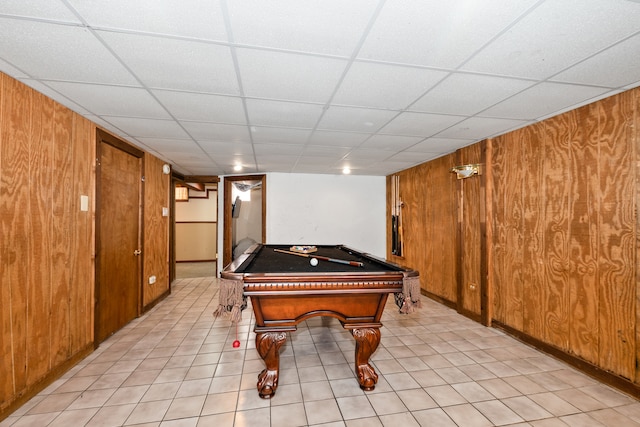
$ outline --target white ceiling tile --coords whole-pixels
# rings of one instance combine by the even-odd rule
[[[148,146],[151,146],[158,150],[165,152],[177,152],[181,151],[185,147],[192,146],[196,146],[193,140],[187,139],[176,139],[156,138],[140,137],[136,139],[141,143]]]
[[[489,45],[461,68],[467,70],[530,78],[546,78],[566,68],[568,64],[574,63],[592,55],[604,48],[640,30],[640,4],[622,0],[565,0],[544,2],[527,16]]]
[[[521,120],[476,117],[472,117],[461,122],[453,126],[438,134],[437,137],[442,138],[465,139],[471,139],[475,142],[491,136],[497,135],[531,124],[532,122]]]
[[[198,143],[206,152],[214,155],[229,156],[253,156],[253,146],[249,143],[235,142],[213,141],[199,140]]]
[[[140,143],[125,132],[118,128],[112,124],[102,119],[102,117],[88,114],[84,115],[84,117],[112,134],[132,143],[137,146],[140,146]],[[145,149],[148,147],[142,147]]]
[[[137,138],[150,137],[176,139],[188,139],[189,136],[184,131],[176,122],[169,120],[162,120],[141,118],[123,117],[103,116],[102,119],[119,129],[125,130],[128,135]]]
[[[193,138],[197,140],[214,140],[230,142],[250,142],[250,137],[248,129],[246,126],[227,124],[223,124],[200,122],[186,122],[180,122]]]
[[[368,133],[377,131],[385,124],[398,114],[396,111],[334,106],[330,106],[325,112],[318,126],[318,129],[358,131]]]
[[[237,165],[241,165],[245,167],[255,167],[255,162],[253,154],[241,155],[232,154],[214,153],[209,153],[215,160],[217,164],[221,165],[225,168],[233,169],[233,167]]]
[[[297,54],[284,53],[251,49],[236,49],[242,82],[245,96],[252,97],[311,102],[327,102],[332,94],[347,64],[345,60]]]
[[[379,172],[380,175],[390,175],[400,171],[402,171],[437,157],[439,156],[433,156],[435,157],[425,159],[421,162],[415,161],[402,161],[389,159],[378,163],[374,165],[375,170]],[[367,170],[365,170],[363,174],[367,174]],[[354,174],[358,174],[358,171],[355,171]]]
[[[357,133],[336,132],[324,131],[315,131],[309,140],[310,144],[330,146],[351,147],[357,146],[370,136],[369,134]]]
[[[337,169],[341,170],[346,167],[350,169],[352,174],[356,171],[361,170],[365,170],[369,168],[378,163],[374,160],[354,160],[350,161],[346,159],[344,162],[335,165]]]
[[[229,172],[218,166],[210,166],[208,167],[199,168],[197,167],[188,168],[188,172],[181,172],[186,175],[199,176],[197,175],[206,176],[210,176],[223,175]]]
[[[331,166],[310,164],[301,164],[299,163],[294,166],[288,171],[281,171],[286,172],[308,174],[327,174],[334,173]]]
[[[443,1],[439,0],[388,0],[357,57],[392,62],[449,68],[455,68],[534,4],[536,0],[515,1],[509,0],[493,0],[489,2],[481,2],[474,0]]]
[[[116,86],[110,86],[80,83],[56,82],[49,82],[48,85],[62,93],[76,103],[82,105],[96,115],[114,115],[166,119],[170,116],[162,107],[146,90],[139,88]]]
[[[400,0],[306,1],[150,0],[101,2],[97,0],[0,0],[0,70],[68,107],[107,130],[167,162],[183,174],[232,174],[235,163],[242,163],[246,172],[292,171],[310,173],[339,174],[349,156],[354,174],[384,176],[483,140],[640,85],[640,0],[484,0]]]
[[[257,170],[256,164],[253,156],[249,157],[241,157],[219,156],[215,156],[216,164],[223,172],[217,174],[234,174],[243,173],[241,174],[256,172]],[[240,171],[234,170],[238,166],[242,167]]]
[[[613,87],[622,87],[640,82],[640,34],[626,40],[554,76],[552,80]]]
[[[342,159],[343,156],[338,157],[332,156],[333,157],[323,156],[319,156],[311,155],[305,152],[304,154],[300,156],[297,160],[297,166],[304,165],[314,165],[326,167],[331,166]]]
[[[445,151],[438,153],[418,152],[414,152],[405,151],[397,153],[389,158],[390,161],[410,162],[415,165],[427,161],[447,152]]]
[[[141,80],[144,85],[151,88],[209,92],[210,93],[239,95],[239,88],[232,58],[229,48],[217,44],[158,37],[100,31],[98,33],[115,53],[120,58],[125,61],[134,74]]]
[[[590,99],[606,92],[606,89],[599,88],[595,87],[554,83],[541,83],[514,96],[484,111],[481,115],[506,118],[529,120],[533,120],[543,115],[548,111],[557,111],[572,105],[584,102]]]
[[[432,87],[440,80],[446,76],[446,72],[417,68],[375,63],[356,62],[352,65],[334,98],[332,103],[355,106],[364,106],[393,109],[404,109],[418,98],[428,89]]]
[[[533,81],[472,74],[454,73],[445,79],[409,108],[408,110],[435,113],[465,115],[473,115],[535,84]]]
[[[427,137],[435,134],[464,119],[464,117],[458,116],[431,114],[411,112],[404,112],[397,117],[389,124],[382,128],[380,132],[384,134],[401,135]]]
[[[228,40],[219,0],[134,0],[110,0],[107,8],[103,0],[69,0],[72,5],[81,15],[89,25],[100,28],[122,29],[127,30],[212,40]]]
[[[242,100],[238,97],[225,96],[195,93],[158,90],[152,92],[174,117],[179,120],[211,122],[235,124],[246,124],[246,120]]]
[[[227,3],[235,42],[241,44],[279,48],[283,49],[346,56],[350,56],[361,37],[376,7],[376,2],[368,0],[353,0],[346,2],[339,0],[326,0],[313,2],[293,0],[266,2],[262,0],[244,0],[240,2],[232,1]]]
[[[292,166],[291,164],[287,165],[274,165],[270,167],[270,165],[268,164],[262,164],[256,171],[256,172],[263,173],[267,172],[286,173],[292,173]]]
[[[14,78],[19,79],[27,78],[29,76],[20,70],[7,62],[1,59],[0,60],[0,72],[2,72],[8,75],[10,75]]]
[[[391,135],[374,135],[362,143],[361,148],[387,150],[402,150],[414,145],[423,140],[422,137]]]
[[[255,157],[257,157],[256,161],[259,169],[264,169],[268,170],[273,167],[286,167],[289,171],[298,158],[298,156],[294,154],[290,155],[280,153],[282,154],[266,154]]]
[[[300,173],[306,169],[314,167],[321,168],[325,169],[333,167],[340,159],[335,159],[328,157],[322,157],[308,156],[304,155],[297,159],[296,168]]]
[[[304,147],[302,145],[288,144],[254,144],[254,151],[258,157],[275,155],[276,156],[282,155],[297,156],[302,153]]]
[[[182,167],[190,169],[193,168],[210,168],[213,164],[211,160],[207,158],[197,158],[193,157],[191,158],[187,158],[177,159],[176,162],[178,164]]]
[[[338,160],[345,156],[351,149],[351,147],[328,146],[326,145],[307,145],[304,150],[304,155],[310,159],[317,158],[321,161],[323,160],[320,158],[329,159]]]
[[[281,127],[313,128],[317,122],[321,114],[323,109],[322,105],[314,104],[309,104],[252,99],[247,99],[246,103],[249,119],[251,125],[263,125]]]
[[[91,33],[82,27],[52,24],[40,22],[0,18],[0,51],[5,58],[11,58],[11,64],[33,78],[115,84],[133,85],[137,83],[135,79]],[[14,36],[20,34],[20,43],[15,43]]]
[[[407,152],[437,153],[448,153],[453,152],[462,147],[472,144],[475,141],[471,139],[458,139],[436,138],[429,138],[421,142],[406,149]]]
[[[299,144],[304,144],[307,140],[311,133],[311,130],[292,129],[284,128],[274,128],[268,127],[252,126],[251,131],[253,142],[257,144],[270,143]]]
[[[193,142],[181,144],[173,149],[169,149],[165,151],[166,154],[177,161],[181,161],[185,159],[207,159],[209,158],[203,150],[198,145]]]
[[[381,161],[386,159],[392,156],[394,153],[387,150],[374,149],[368,148],[365,149],[361,148],[357,148],[349,152],[349,153],[344,160],[351,161]]]
[[[56,0],[38,1],[12,0],[2,0],[0,3],[0,14],[5,15],[13,15],[23,17],[28,17],[63,22],[80,24],[78,18],[66,7],[62,1]]]
[[[65,94],[59,92],[50,87],[48,83],[45,83],[39,80],[27,79],[18,79],[23,83],[28,86],[68,108],[82,115],[90,115],[91,113],[82,106],[69,99]]]

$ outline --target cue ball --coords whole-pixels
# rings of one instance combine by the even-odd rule
[[[315,267],[316,266],[318,265],[318,259],[314,258],[311,258],[310,261],[310,265]]]

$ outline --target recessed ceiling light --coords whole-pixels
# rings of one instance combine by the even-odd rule
[[[241,171],[243,168],[241,164],[236,164],[233,169],[233,170],[237,172],[237,171]]]
[[[351,172],[350,168],[348,167],[344,167],[342,171],[344,175],[345,174],[350,174]]]

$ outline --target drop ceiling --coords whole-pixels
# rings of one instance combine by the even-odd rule
[[[640,3],[628,0],[165,0],[1,0],[0,5],[0,70],[63,104],[115,134],[172,164],[177,171],[189,175],[228,175],[240,164],[244,173],[283,172],[337,174],[347,165],[355,175],[386,175],[428,161],[485,138],[495,136],[640,85]]]

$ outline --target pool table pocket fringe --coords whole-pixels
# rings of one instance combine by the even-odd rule
[[[217,309],[213,312],[214,318],[227,313],[232,323],[236,323],[240,321],[242,317],[242,311],[246,306],[243,290],[244,285],[242,280],[235,280],[220,278],[219,303]]]
[[[404,314],[412,313],[417,308],[421,308],[420,291],[420,283],[419,276],[405,276],[403,279],[403,287],[401,295],[396,295],[396,303],[400,308],[400,312]]]

